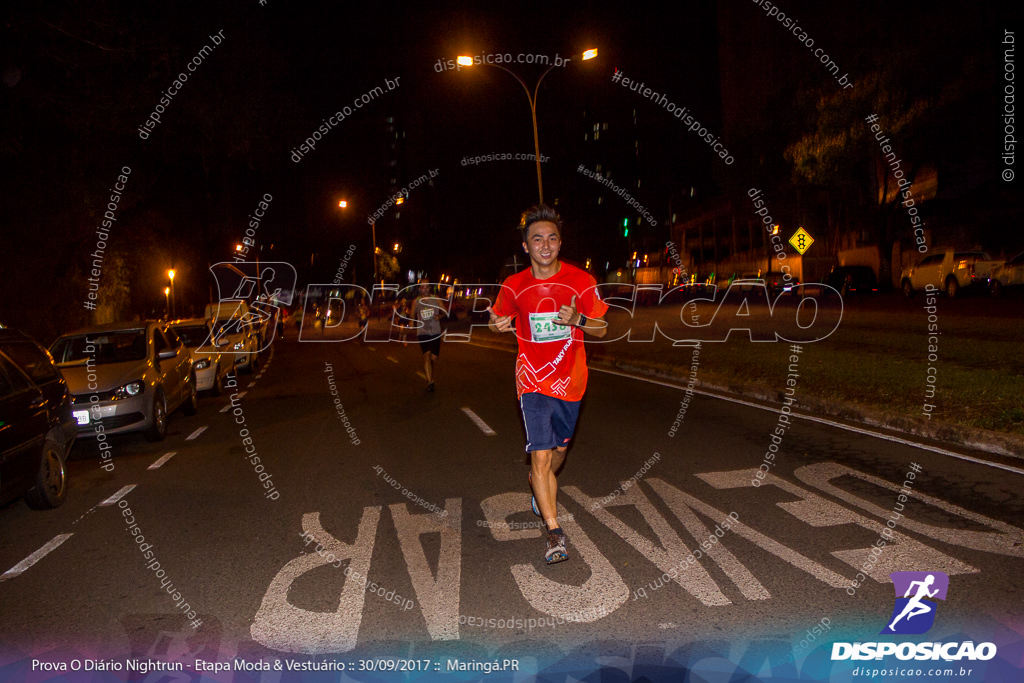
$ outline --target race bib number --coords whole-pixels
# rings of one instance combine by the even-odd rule
[[[570,339],[572,332],[571,327],[567,325],[555,324],[558,312],[552,312],[548,313],[530,313],[529,317],[532,336],[532,341],[540,343]]]
[[[435,310],[431,308],[423,308],[420,313],[421,319],[425,321],[433,318],[434,316]]]

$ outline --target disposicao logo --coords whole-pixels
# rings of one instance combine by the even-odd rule
[[[894,572],[890,574],[895,589],[896,603],[887,625],[879,634],[886,635],[893,634],[914,635],[926,633],[934,624],[937,608],[937,600],[945,600],[949,584],[949,575],[939,571],[922,572]],[[963,659],[970,660],[989,660],[996,656],[997,648],[993,643],[986,642],[975,645],[972,641],[958,642],[904,642],[900,643],[884,642],[833,642],[831,660],[878,660],[894,655],[901,660],[934,660],[954,661]]]
[[[889,624],[879,633],[884,634],[924,634],[933,627],[938,604],[934,600],[945,600],[950,578],[943,572],[933,571],[931,572],[894,572],[889,575],[892,579],[896,596],[896,603]]]

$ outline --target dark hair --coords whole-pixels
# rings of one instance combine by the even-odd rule
[[[555,225],[561,235],[563,227],[562,219],[554,209],[544,204],[540,204],[532,207],[522,214],[519,227],[521,232],[522,241],[526,242],[530,226],[534,223],[539,222],[549,222]]]

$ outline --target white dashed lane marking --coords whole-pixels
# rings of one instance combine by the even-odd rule
[[[209,427],[204,425],[204,426],[200,427],[197,429],[184,440],[188,441],[195,440]]]
[[[491,436],[496,435],[496,432],[491,428],[473,411],[467,407],[460,408],[478,427],[485,435]]]
[[[27,570],[73,535],[69,533],[56,536],[48,543],[0,576],[0,582],[16,577]],[[137,486],[134,484],[123,487],[111,496],[100,503],[95,507],[107,507],[115,504],[133,490]],[[159,468],[177,454],[173,451],[165,454],[148,466],[147,470],[154,470]],[[189,441],[197,439],[209,426],[204,426],[198,428],[184,440]],[[230,403],[219,411],[223,414],[232,408]],[[73,523],[75,524],[96,508],[93,508]],[[248,392],[244,391],[238,394],[239,400]],[[263,373],[269,363],[269,359],[264,366]],[[255,382],[249,384],[249,388],[254,386]],[[263,375],[262,371],[257,379]]]
[[[99,504],[99,507],[109,506],[116,503],[134,489],[137,485],[133,484],[131,485],[127,485],[123,487],[117,492]]]
[[[223,407],[219,412],[222,413],[226,413],[233,406],[229,403]],[[247,393],[247,391],[243,391],[238,394],[237,399],[243,398]]]
[[[16,565],[0,576],[0,582],[16,577],[31,567],[73,535],[74,534],[60,534]]]
[[[147,469],[152,470],[159,468],[176,454],[176,452],[168,452],[156,461],[150,465]]]

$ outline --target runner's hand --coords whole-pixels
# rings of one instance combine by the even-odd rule
[[[511,316],[497,316],[493,311],[489,305],[485,310],[487,310],[490,316],[490,324],[496,328],[500,332],[509,332],[513,330],[511,319]]]
[[[559,312],[558,317],[553,321],[555,324],[568,325],[572,326],[578,324],[580,320],[579,314],[576,307],[576,295],[572,295],[570,304],[561,306]]]

